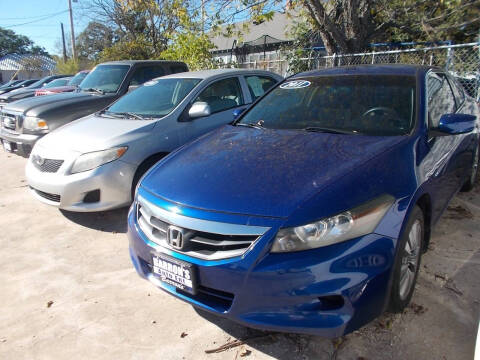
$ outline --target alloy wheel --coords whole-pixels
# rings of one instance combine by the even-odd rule
[[[420,220],[416,220],[413,224],[410,230],[409,235],[404,247],[400,273],[399,297],[403,300],[408,296],[415,281],[415,278],[419,262],[422,229]]]

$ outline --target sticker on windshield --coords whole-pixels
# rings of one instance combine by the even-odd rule
[[[157,84],[158,82],[159,81],[152,80],[150,81],[148,81],[143,84],[143,86],[152,86]]]
[[[286,82],[281,85],[280,86],[281,89],[294,89],[303,88],[307,87],[311,85],[311,82],[306,80],[297,80],[293,81],[290,81]]]

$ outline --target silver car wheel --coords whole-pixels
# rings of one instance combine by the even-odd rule
[[[406,299],[412,288],[415,278],[419,261],[422,229],[421,228],[421,222],[417,219],[411,227],[407,241],[405,243],[401,265],[400,278],[399,295],[402,300]]]

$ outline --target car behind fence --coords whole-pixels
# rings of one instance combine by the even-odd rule
[[[306,56],[301,58],[296,61],[302,63],[303,67],[310,70],[339,66],[367,64],[417,64],[438,66],[451,72],[462,84],[470,95],[478,100],[480,99],[479,85],[480,83],[480,43],[467,43],[469,44],[451,45],[395,50],[366,52],[366,53],[347,54],[323,56],[317,52],[312,51]],[[285,53],[279,52],[277,58],[233,64],[234,67],[253,69],[263,69],[275,72],[285,76],[293,72],[290,67]]]

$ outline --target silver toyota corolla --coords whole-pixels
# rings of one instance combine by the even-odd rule
[[[238,113],[280,80],[281,76],[265,71],[224,69],[174,74],[152,80],[121,98],[104,110],[68,124],[47,135],[37,142],[33,149],[26,167],[26,178],[34,196],[45,203],[70,211],[100,211],[125,206],[131,202],[132,194],[139,179],[149,168],[168,153],[189,141],[233,120],[234,112]]]

